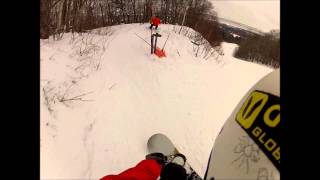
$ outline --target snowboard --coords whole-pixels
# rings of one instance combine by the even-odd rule
[[[182,154],[181,154],[175,146],[167,136],[163,134],[159,133],[158,133],[151,136],[148,141],[147,144],[148,153],[152,153],[159,152],[163,154],[167,157],[167,161],[169,162],[173,162],[181,165],[185,168],[188,175],[188,180],[202,180],[202,178],[195,172],[187,161],[187,158]]]
[[[215,140],[208,162],[207,168],[204,179],[207,180],[223,180],[227,179],[238,180],[280,180],[280,91],[280,69],[277,69],[267,75],[255,84],[242,99],[228,118],[219,134]]]

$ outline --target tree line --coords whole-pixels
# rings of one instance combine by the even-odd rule
[[[263,36],[258,35],[252,36],[246,39],[241,40],[239,44],[239,48],[236,50],[234,55],[236,58],[243,59],[248,61],[252,61],[261,63],[275,68],[279,68],[280,66],[280,38],[279,34],[272,31],[271,32],[266,34]]]
[[[219,24],[217,20],[217,14],[214,12],[212,4],[207,0],[40,0],[40,39],[46,39],[53,35],[68,32],[83,32],[96,28],[121,24],[138,23],[144,23],[149,22],[150,18],[155,15],[159,16],[163,24],[176,24],[190,27],[199,32],[212,46],[218,46],[222,40],[221,30],[219,28]]]

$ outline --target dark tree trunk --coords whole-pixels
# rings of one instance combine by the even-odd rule
[[[40,37],[41,39],[45,39],[49,38],[50,33],[49,30],[49,2],[48,4],[47,0],[40,0]]]

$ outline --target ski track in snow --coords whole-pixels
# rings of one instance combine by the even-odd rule
[[[218,61],[213,58],[206,60],[200,57],[194,57],[193,45],[188,38],[173,32],[175,27],[171,25],[161,25],[163,37],[158,39],[158,46],[162,47],[167,36],[171,33],[165,49],[168,57],[160,59],[150,53],[150,47],[135,35],[136,33],[148,41],[151,32],[146,29],[147,24],[129,24],[100,29],[100,33],[109,32],[106,44],[106,50],[101,56],[101,64],[99,69],[90,71],[87,76],[77,80],[76,86],[68,92],[68,97],[74,97],[84,93],[93,92],[82,97],[93,101],[76,101],[68,102],[67,106],[58,102],[52,104],[56,117],[52,116],[48,111],[43,92],[41,97],[41,179],[98,179],[107,174],[116,174],[135,165],[144,158],[147,152],[146,147],[147,140],[152,134],[160,132],[168,135],[180,151],[185,154],[193,168],[203,177],[214,140],[223,124],[239,101],[249,88],[262,77],[273,70],[267,67],[239,60],[231,56],[236,45],[223,43],[224,54]],[[55,88],[78,77],[68,65],[77,66],[77,57],[71,49],[71,34],[65,34],[63,39],[59,41],[41,41],[41,88],[48,86],[45,82],[51,81],[50,86]],[[99,39],[99,34],[91,33],[95,38]],[[51,138],[53,133],[57,134],[55,138]],[[63,93],[63,89],[55,93]],[[50,129],[55,126],[55,130]]]
[[[87,168],[84,172],[86,173],[82,176],[89,179],[91,179],[92,169],[92,165],[94,158],[93,160],[94,154],[94,143],[92,135],[92,130],[94,129],[95,121],[94,121],[88,125],[84,130],[84,136],[83,140],[84,146],[86,150],[87,154]]]

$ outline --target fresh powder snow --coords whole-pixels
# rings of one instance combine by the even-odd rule
[[[41,179],[98,179],[108,174],[117,174],[135,165],[144,158],[147,153],[146,143],[150,136],[160,132],[168,135],[180,151],[185,154],[193,168],[203,177],[205,172],[209,156],[215,140],[223,125],[235,107],[248,90],[260,79],[274,69],[269,67],[240,60],[232,56],[237,45],[223,42],[222,47],[223,54],[214,52],[208,59],[202,46],[196,55],[198,46],[191,42],[190,35],[195,34],[192,29],[186,28],[179,34],[180,26],[168,25],[160,25],[160,32],[163,36],[158,39],[158,48],[162,48],[168,36],[169,38],[164,49],[168,57],[162,58],[150,54],[150,31],[147,24],[140,24],[136,23],[97,29],[86,33],[78,34],[65,33],[60,40],[53,41],[52,38],[40,41],[41,89],[41,144]]]

